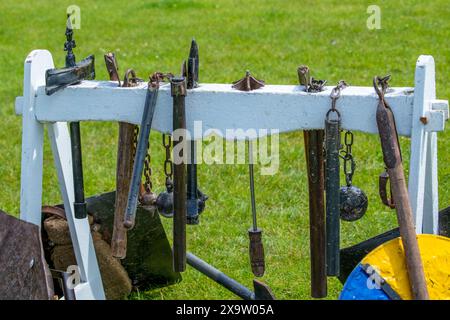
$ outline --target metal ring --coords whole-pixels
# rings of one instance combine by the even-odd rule
[[[333,109],[333,107],[331,110],[330,108],[326,114],[326,120],[329,120],[329,116],[331,112],[335,112],[337,114],[338,118],[337,120],[339,121],[341,120],[341,116],[339,111],[337,109]]]

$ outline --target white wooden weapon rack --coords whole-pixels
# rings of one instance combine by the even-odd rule
[[[61,194],[64,204],[78,266],[80,271],[81,283],[74,288],[77,299],[105,299],[104,291],[87,219],[75,219],[73,209],[74,196],[70,141],[67,123],[73,121],[122,121],[136,124],[140,123],[146,92],[146,83],[134,88],[121,88],[109,81],[86,81],[58,92],[51,96],[45,94],[45,71],[54,67],[52,56],[47,50],[35,50],[30,53],[24,62],[24,96],[17,97],[15,107],[17,114],[21,114],[23,119],[21,173],[20,218],[40,226],[41,220],[44,129],[47,126],[57,172]],[[304,92],[302,87],[293,85],[269,85],[251,92],[234,91],[229,84],[201,84],[199,88],[190,90],[186,98],[187,118],[187,128],[193,130],[193,120],[202,120],[204,129],[214,128],[224,132],[228,129],[278,129],[280,133],[297,130],[323,129],[325,115],[330,105],[330,86],[324,92],[312,94]],[[436,100],[434,60],[432,56],[420,56],[416,63],[414,87],[393,87],[385,97],[394,112],[399,135],[411,137],[411,152],[409,172],[409,193],[414,214],[417,233],[438,233],[437,132],[443,131],[449,115],[447,100]],[[377,134],[376,113],[378,99],[372,87],[351,86],[343,90],[338,102],[343,128]],[[172,103],[169,85],[162,85],[160,91],[153,122],[153,130],[168,133],[172,131]]]

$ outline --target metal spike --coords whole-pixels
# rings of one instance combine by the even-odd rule
[[[192,89],[198,87],[199,61],[198,47],[194,38],[193,37],[191,44],[189,56],[188,60],[187,73],[187,89]]]
[[[73,53],[73,48],[77,47],[76,46],[76,44],[73,38],[73,30],[70,18],[70,14],[67,15],[66,30],[65,34],[66,36],[66,41],[64,44],[64,51],[67,51],[65,66],[66,67],[73,67],[76,65],[75,56]]]

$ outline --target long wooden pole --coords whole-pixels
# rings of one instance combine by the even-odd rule
[[[309,195],[310,238],[311,283],[311,296],[314,298],[322,298],[327,296],[326,258],[325,221],[324,192],[324,165],[323,150],[324,130],[312,130],[310,131],[304,131],[305,154],[307,167]]]
[[[126,209],[128,192],[132,175],[133,159],[134,126],[135,125],[123,122],[119,122],[119,130],[117,156],[116,175],[116,192],[113,230],[111,242],[111,247],[112,255],[117,258],[122,259],[126,258],[127,246],[127,230],[124,226],[124,213]],[[118,81],[120,87],[120,85],[117,64],[114,54],[110,53],[105,55],[105,61],[108,73],[111,81]]]
[[[173,146],[174,176],[174,206],[173,229],[173,264],[175,273],[185,271],[186,265],[186,234],[187,212],[187,202],[186,169],[185,153],[187,144],[185,135],[182,135],[177,142],[174,138]],[[173,131],[186,128],[185,100],[186,92],[186,81],[184,77],[174,78],[171,79],[171,94],[173,98]],[[177,154],[177,149],[179,153]]]
[[[326,256],[326,238],[325,217],[324,194],[324,158],[323,154],[324,130],[311,130],[309,131],[303,131],[308,180],[309,200],[310,234],[310,258],[311,296],[314,298],[322,298],[327,296]],[[309,67],[304,65],[299,67],[297,71],[300,85],[304,86],[306,92],[311,84],[311,77]]]

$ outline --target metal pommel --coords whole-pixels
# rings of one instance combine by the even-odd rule
[[[186,96],[187,92],[186,82],[185,77],[174,77],[170,80],[171,86],[171,95],[174,96]]]

